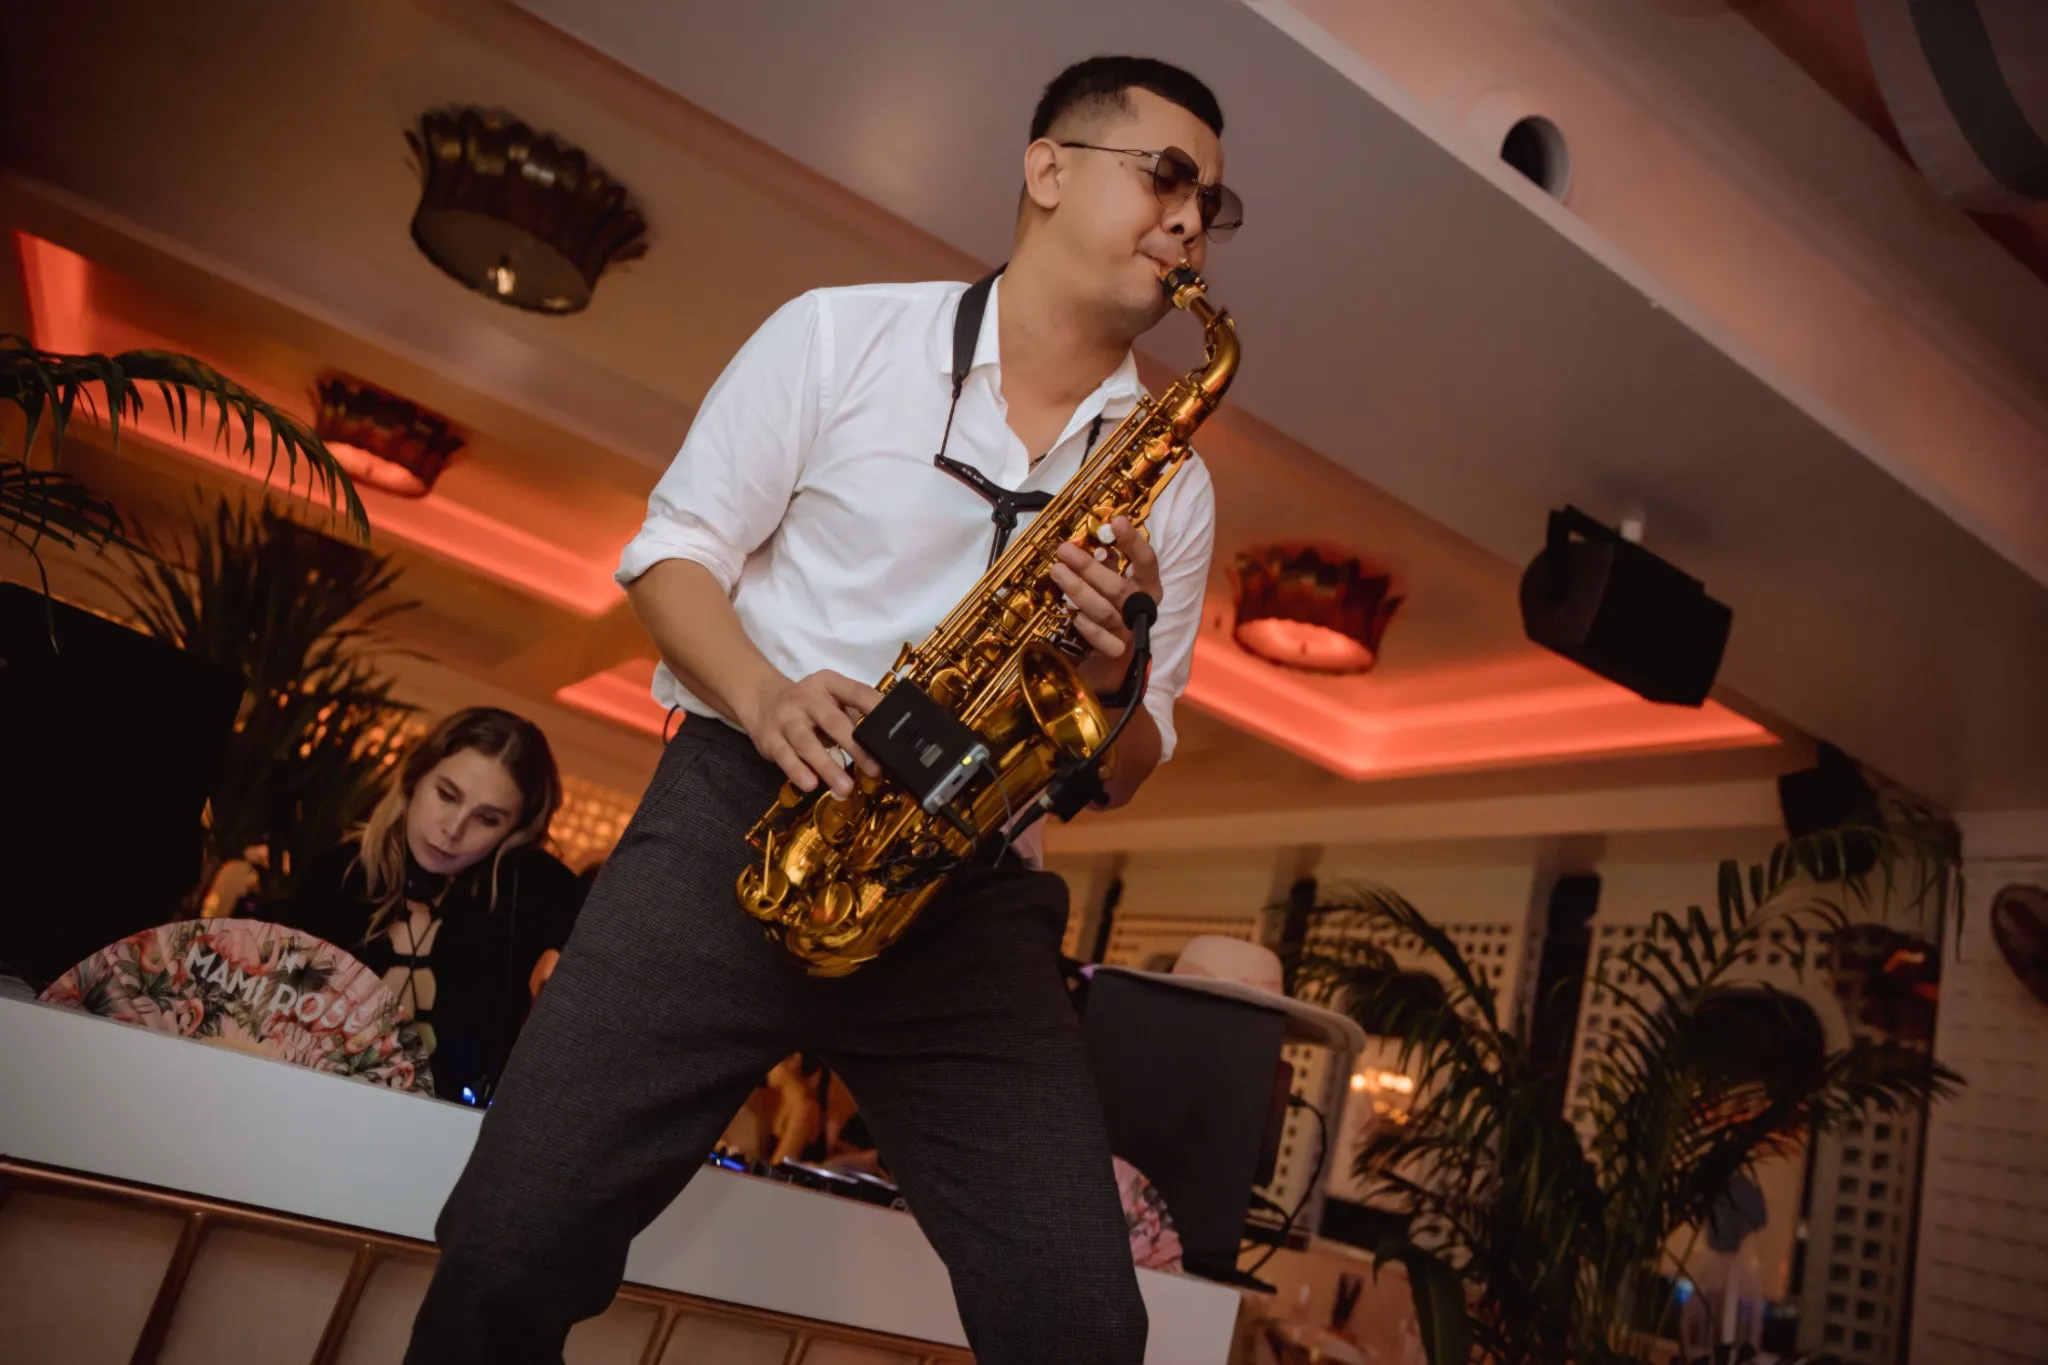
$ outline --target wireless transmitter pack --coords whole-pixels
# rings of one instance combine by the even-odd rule
[[[927,814],[947,810],[953,797],[988,764],[991,755],[982,737],[913,683],[900,679],[854,729],[855,741],[897,782],[913,795]]]

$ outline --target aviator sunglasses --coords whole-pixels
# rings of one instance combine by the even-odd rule
[[[1169,207],[1178,204],[1192,192],[1197,197],[1198,211],[1205,235],[1213,242],[1226,241],[1243,223],[1243,206],[1238,194],[1222,184],[1201,183],[1199,167],[1189,154],[1175,146],[1156,151],[1111,147],[1075,141],[1061,141],[1060,147],[1101,151],[1126,156],[1150,159],[1153,188],[1160,201]]]

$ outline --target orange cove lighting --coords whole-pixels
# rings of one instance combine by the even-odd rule
[[[1351,780],[1637,755],[1771,745],[1770,732],[1713,701],[1698,709],[1654,704],[1537,649],[1423,671],[1384,670],[1334,687],[1255,658],[1233,642],[1223,621],[1228,610],[1207,613],[1185,699],[1190,705]],[[359,489],[376,531],[590,618],[602,615],[624,600],[608,560],[600,561],[436,492],[404,498],[365,485]],[[27,288],[36,344],[55,351],[88,352],[170,344],[95,309],[94,266],[80,254],[19,231],[14,236]],[[628,661],[559,689],[558,702],[645,733],[661,736],[668,715],[650,696],[654,659]],[[201,437],[180,437],[152,402],[139,423],[143,436],[183,454],[252,479],[263,473]]]
[[[375,531],[586,617],[599,617],[624,600],[613,578],[614,563],[571,551],[537,533],[451,499],[444,491],[427,496],[400,496],[361,482],[357,488]],[[44,350],[79,353],[152,347],[179,350],[173,341],[146,332],[96,309],[95,266],[83,256],[28,233],[14,233],[29,302],[33,339]],[[263,436],[258,438],[259,460],[254,465],[195,430],[181,435],[173,426],[154,392],[149,390],[137,430],[151,442],[251,481],[262,481],[268,471]],[[285,396],[266,392],[262,396],[291,411],[307,407],[304,395]],[[324,504],[326,498],[300,472],[291,490]]]

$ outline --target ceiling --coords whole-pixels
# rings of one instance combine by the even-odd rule
[[[1217,292],[1238,314],[1248,357],[1232,399],[1266,423],[1514,564],[1535,550],[1546,510],[1568,500],[1610,520],[1647,511],[1651,546],[1703,580],[1736,611],[1723,684],[1942,800],[1969,805],[2035,801],[2048,794],[2048,732],[2037,707],[2048,670],[2048,429],[2034,422],[2048,389],[2041,290],[1986,287],[1982,260],[1940,257],[1954,278],[1897,277],[1985,323],[1977,340],[2018,353],[1990,399],[1981,365],[1957,380],[1931,350],[1855,351],[1865,338],[1923,340],[1892,317],[1875,326],[1840,308],[1801,316],[1784,305],[1814,273],[1691,234],[1658,263],[1693,267],[1689,290],[1672,289],[1599,225],[1520,182],[1389,73],[1429,35],[1440,66],[1516,22],[1563,33],[1546,46],[1599,50],[1606,62],[1574,68],[1616,93],[1609,125],[1646,122],[1613,56],[1649,50],[1674,64],[1689,49],[1715,81],[1753,81],[1769,45],[1719,6],[1449,1],[1438,4],[1130,0],[1113,8],[1062,0],[1027,7],[906,0],[850,8],[790,0],[721,7],[632,0],[520,0],[526,10],[981,260],[999,256],[1015,190],[1013,169],[984,150],[1012,139],[1039,81],[1073,57],[1075,33],[1096,50],[1145,49],[1205,73],[1230,112],[1227,173],[1249,204],[1248,225],[1211,264]],[[1736,320],[1694,306],[1705,282],[1753,269],[1770,278],[1776,310]],[[1680,183],[1583,156],[1574,178],[1619,200],[1618,173],[1638,172],[1640,206]],[[1801,340],[1798,355],[1762,353],[1736,322]],[[1463,77],[1465,102],[1505,74],[1488,65]]]
[[[1880,90],[1857,16],[1857,0],[1751,0],[1736,7],[1739,14],[1889,148],[1909,165],[1911,160]],[[1971,213],[1971,218],[1983,232],[2034,275],[2048,283],[2048,205],[2036,205],[2023,210],[2001,213]]]
[[[1266,741],[1299,756],[1284,768],[1298,788],[1318,769],[1349,781],[1627,756],[1764,748],[1763,768],[1788,761],[1764,728],[1715,704],[1699,710],[1653,706],[1520,639],[1512,574],[1273,432],[1251,440],[1241,431],[1218,431],[1209,446],[1224,504],[1218,531],[1226,546],[1293,538],[1322,543],[1369,543],[1421,601],[1404,608],[1393,654],[1369,677],[1343,679],[1284,674],[1238,650],[1229,638],[1227,565],[1219,565],[1189,702],[1233,722],[1190,745],[1217,769],[1249,779]],[[419,604],[393,625],[400,642],[468,675],[524,690],[653,736],[666,732],[668,719],[648,695],[654,660],[609,574],[618,546],[634,531],[654,469],[589,449],[575,467],[563,468],[556,436],[476,402],[455,402],[471,441],[427,499],[408,499],[361,489],[380,545],[404,567],[403,592]],[[340,340],[309,323],[270,319],[277,330],[258,335],[223,281],[192,278],[208,297],[180,304],[176,287],[149,287],[39,235],[17,229],[15,243],[39,342],[75,353],[164,346],[205,355],[278,403],[296,404]],[[240,459],[149,414],[131,429],[129,462],[100,461],[91,472],[138,524],[173,531],[197,476],[215,492],[253,487],[258,474]],[[158,263],[164,280],[186,279],[176,264]],[[389,383],[389,364],[358,356]]]
[[[1512,603],[1517,568],[1540,543],[1544,511],[1569,499],[1603,516],[1648,509],[1653,543],[1737,609],[1723,699],[1785,732],[1820,732],[1944,800],[2048,800],[2048,745],[2031,705],[2048,679],[2048,600],[2033,580],[1600,260],[1514,187],[1474,169],[1257,10],[1220,0],[1096,9],[1058,0],[1032,8],[897,0],[869,5],[527,4],[558,29],[486,0],[285,7],[226,0],[196,18],[99,3],[13,10],[3,20],[12,102],[0,224],[29,233],[33,287],[71,291],[85,346],[165,341],[216,359],[266,394],[299,403],[314,371],[335,364],[447,413],[472,432],[472,448],[425,502],[371,507],[423,607],[405,629],[449,670],[541,705],[564,688],[644,656],[644,641],[603,579],[645,493],[724,359],[775,304],[806,287],[871,279],[967,275],[1002,254],[1015,177],[985,148],[1006,145],[1072,31],[1184,61],[1211,76],[1231,113],[1230,173],[1255,215],[1211,273],[1246,337],[1245,376],[1201,444],[1218,483],[1220,548],[1299,538],[1351,544],[1396,573],[1410,593],[1373,676],[1228,695],[1232,670],[1199,664],[1192,698],[1238,723],[1187,719],[1182,753],[1126,818],[1367,804],[1453,792],[1763,775],[1796,761],[1783,750],[1725,750],[1731,736],[1632,735],[1649,708],[1525,644]],[[415,185],[399,134],[418,111],[452,100],[505,105],[584,144],[638,194],[654,227],[651,254],[605,280],[587,314],[530,318],[461,291],[420,259],[403,233]],[[97,475],[160,507],[204,467],[168,441]],[[1592,720],[1559,749],[1526,742],[1536,715],[1565,695]],[[1386,725],[1453,733],[1417,767],[1384,756]],[[1161,330],[1153,380],[1193,360],[1193,332]],[[1504,764],[1515,771],[1466,778],[1414,775]],[[1475,699],[1510,703],[1506,717],[1456,709]],[[116,18],[123,43],[94,40]]]

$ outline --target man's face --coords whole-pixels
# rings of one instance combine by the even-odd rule
[[[1090,287],[1128,316],[1137,332],[1154,324],[1172,307],[1160,286],[1161,270],[1185,259],[1200,271],[1207,249],[1197,194],[1190,192],[1168,203],[1155,190],[1152,156],[1065,147],[1058,149],[1057,205],[1048,223]],[[1125,93],[1136,111],[1133,116],[1079,121],[1049,134],[1052,141],[1080,141],[1147,154],[1177,147],[1197,164],[1203,184],[1217,184],[1224,170],[1220,139],[1193,113],[1148,91],[1133,88]]]

